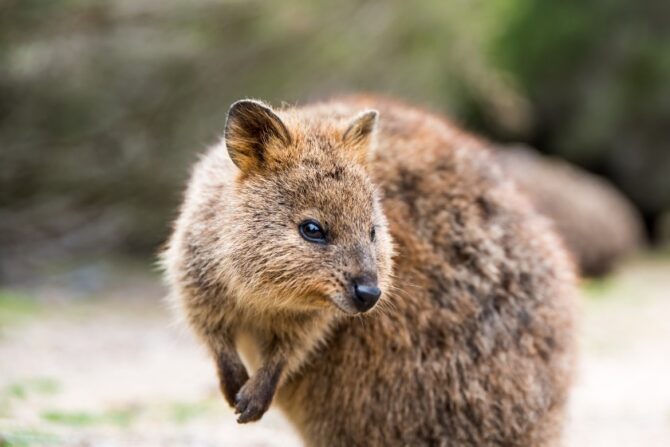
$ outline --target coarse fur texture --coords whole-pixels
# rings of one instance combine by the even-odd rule
[[[223,394],[240,415],[239,422],[258,420],[274,400],[299,430],[307,445],[354,446],[436,445],[447,446],[559,446],[566,401],[574,367],[573,313],[575,280],[572,263],[545,219],[539,216],[498,167],[486,143],[457,129],[443,118],[391,100],[360,96],[295,108],[273,109],[257,101],[242,101],[231,106],[224,141],[210,150],[195,168],[174,232],[163,256],[167,280],[187,320],[209,348],[215,360]],[[376,281],[383,293],[376,307],[361,316],[352,305],[351,280],[362,275]],[[316,219],[327,229],[328,243],[316,244],[302,239],[297,228],[306,219]]]

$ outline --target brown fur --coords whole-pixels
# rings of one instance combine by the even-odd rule
[[[608,181],[558,159],[543,156],[529,148],[521,146],[497,148],[496,155],[506,173],[512,177],[527,195],[537,210],[553,221],[557,231],[563,238],[567,247],[574,256],[583,275],[590,276],[602,276],[611,272],[617,264],[640,248],[644,243],[644,231],[641,217],[632,204]]]
[[[273,111],[262,104],[236,104],[230,114],[225,141],[213,148],[196,167],[164,260],[175,301],[216,358],[224,397],[241,413],[240,422],[259,419],[273,398],[299,430],[308,445],[359,446],[419,445],[470,446],[550,446],[559,443],[564,409],[573,368],[573,269],[557,238],[506,178],[482,143],[438,117],[389,100],[361,97]],[[349,280],[359,274],[375,275],[383,294],[376,308],[361,316],[351,316]],[[298,235],[298,222],[309,217],[325,222],[334,238],[325,246],[307,242]],[[252,373],[250,380],[237,352],[241,350]],[[375,132],[375,112],[362,112],[370,107],[380,111],[379,124]],[[372,241],[369,230],[373,224],[377,234]]]

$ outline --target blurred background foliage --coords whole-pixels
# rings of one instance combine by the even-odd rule
[[[664,0],[563,0],[352,1],[124,0],[0,0],[0,279],[14,277],[48,259],[109,253],[152,254],[166,235],[191,163],[221,132],[229,103],[243,97],[263,98],[274,104],[301,102],[356,91],[371,91],[393,95],[449,114],[470,128],[499,141],[522,141],[609,177],[643,212],[651,230],[670,208],[670,4]]]

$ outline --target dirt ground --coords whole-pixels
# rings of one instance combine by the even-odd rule
[[[0,289],[0,446],[300,446],[300,440],[279,412],[272,409],[258,424],[237,425],[231,411],[219,396],[212,364],[187,331],[175,325],[162,299],[163,290],[156,276],[142,266],[95,264],[82,268],[50,273],[42,283],[27,288]],[[582,358],[579,379],[573,394],[566,436],[566,446],[670,446],[670,260],[669,256],[647,255],[622,268],[618,274],[604,281],[585,282],[581,329]]]

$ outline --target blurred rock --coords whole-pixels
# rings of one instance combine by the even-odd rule
[[[641,217],[632,204],[611,184],[606,180],[561,160],[543,156],[528,147],[520,146],[500,147],[496,155],[503,166],[525,192],[538,210],[554,222],[558,231],[575,257],[581,271],[586,276],[601,276],[610,272],[620,261],[640,247],[645,239]]]

